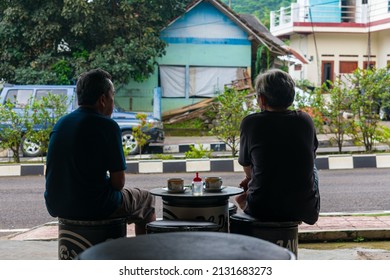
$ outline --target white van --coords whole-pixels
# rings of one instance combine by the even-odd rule
[[[0,95],[0,104],[4,104],[9,101],[16,105],[15,111],[22,113],[24,108],[28,102],[33,102],[41,99],[49,93],[67,96],[68,103],[67,113],[70,113],[78,107],[76,94],[74,85],[65,86],[65,85],[58,86],[54,85],[15,85],[5,84]],[[133,155],[139,153],[140,148],[132,134],[133,127],[139,126],[140,122],[136,117],[137,112],[125,112],[115,108],[111,117],[118,123],[122,133],[122,144],[129,150],[129,154]],[[163,128],[163,123],[158,119],[154,118],[151,114],[147,114],[147,122],[151,124],[151,127],[145,131],[150,136],[149,143],[163,143],[165,136]],[[27,138],[24,138],[22,142],[22,150],[23,156],[32,157],[40,155],[40,145],[31,141]]]
[[[32,85],[15,85],[5,84],[1,93],[0,98],[0,104],[5,104],[6,101],[10,101],[12,103],[16,105],[15,109],[22,109],[26,106],[29,101],[40,100],[50,92],[52,94],[59,94],[65,96],[67,96],[67,100],[70,100],[67,112],[71,112],[73,110],[77,108],[76,100],[75,95],[75,86],[62,86]]]

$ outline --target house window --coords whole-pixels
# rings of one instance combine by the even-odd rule
[[[243,79],[244,68],[228,67],[198,67],[192,66],[188,67],[182,66],[160,66],[160,83],[162,90],[162,97],[213,97],[221,92],[223,93],[225,85],[232,84],[234,81]]]
[[[297,71],[301,71],[302,69],[302,64],[294,64],[294,70]]]
[[[358,62],[354,61],[340,61],[340,74],[348,74],[354,72],[358,67]]]
[[[362,0],[362,4],[368,4],[368,0]]]
[[[374,61],[364,61],[363,64],[363,69],[371,69],[375,68],[376,64]]]
[[[334,81],[334,62],[332,61],[322,61],[322,77],[321,84],[322,84],[326,83],[327,86],[329,86],[329,81],[332,82]]]
[[[185,97],[186,95],[186,68],[182,66],[160,66],[160,83],[162,91],[162,97]]]
[[[242,73],[241,68],[227,67],[189,67],[189,88],[190,86],[189,95],[191,97],[213,97],[218,94],[224,92],[224,86],[232,83],[232,82],[241,78],[240,75]]]

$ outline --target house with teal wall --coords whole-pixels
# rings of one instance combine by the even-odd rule
[[[235,80],[243,79],[245,75],[254,75],[252,70],[256,57],[256,53],[259,46],[265,46],[272,56],[287,55],[288,51],[282,41],[271,35],[265,27],[253,15],[240,15],[231,10],[228,6],[218,0],[197,0],[188,5],[185,14],[173,20],[161,32],[159,37],[167,43],[166,55],[159,59],[155,71],[146,81],[139,83],[132,81],[117,90],[116,104],[126,110],[135,111],[153,112],[153,108],[158,105],[160,112],[164,112],[199,102],[207,98],[212,98],[223,92],[225,85],[229,85]]]

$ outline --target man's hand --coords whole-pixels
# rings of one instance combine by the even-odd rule
[[[239,185],[245,192],[248,190],[248,184],[250,180],[250,178],[246,177],[245,176],[245,180],[244,178]]]
[[[247,193],[245,192],[243,193],[239,195],[238,195],[234,198],[240,208],[243,210],[245,209],[247,198]]]

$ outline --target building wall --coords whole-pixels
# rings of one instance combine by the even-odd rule
[[[340,72],[340,61],[352,62],[357,61],[359,69],[364,67],[364,62],[368,60],[367,56],[369,47],[368,40],[368,34],[355,34],[351,33],[347,34],[325,33],[316,33],[315,36],[317,44],[319,58],[317,59],[316,50],[313,35],[296,35],[291,36],[291,46],[305,54],[308,59],[312,58],[310,64],[302,66],[302,70],[298,71],[294,71],[294,66],[290,66],[290,72],[294,79],[306,79],[318,86],[321,84],[321,71],[322,61],[334,61],[334,77],[338,76]],[[370,61],[375,62],[377,68],[385,67],[387,62],[390,58],[388,56],[390,53],[390,30],[370,34],[371,35],[371,52]]]
[[[378,32],[378,48],[381,50],[378,56],[378,68],[382,68],[386,67],[390,65],[390,30],[383,30],[385,31]]]
[[[175,21],[160,33],[161,38],[168,43],[166,50],[166,55],[158,60],[159,65],[185,66],[188,67],[194,66],[239,67],[247,68],[250,72],[251,62],[251,41],[249,41],[247,33],[222,13],[209,3],[202,2],[189,11],[182,17]],[[158,67],[156,67],[155,73],[146,81],[142,83],[137,83],[132,81],[127,85],[118,90],[116,100],[127,110],[132,103],[132,110],[139,111],[153,111],[152,103],[153,97],[153,89],[159,86],[159,80]],[[162,98],[161,102],[162,112],[199,102],[204,98],[188,98],[188,96],[181,98]]]

